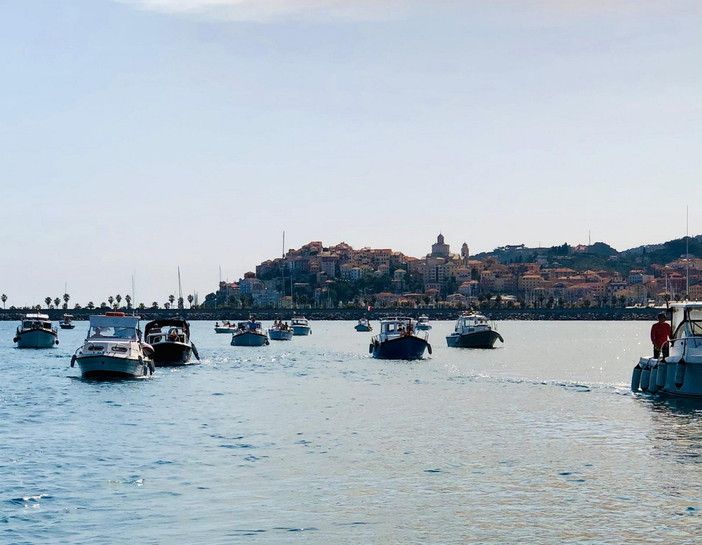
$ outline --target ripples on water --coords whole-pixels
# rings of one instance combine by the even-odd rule
[[[4,378],[0,401],[1,459],[0,542],[16,544],[103,543],[253,543],[380,543],[384,544],[535,543],[697,543],[701,525],[702,406],[654,400],[628,392],[631,369],[641,353],[648,353],[648,324],[621,322],[506,322],[499,325],[506,345],[491,351],[448,349],[444,339],[453,324],[439,321],[431,333],[433,356],[421,362],[377,361],[368,356],[369,333],[356,333],[351,322],[313,323],[313,335],[261,348],[230,347],[228,335],[214,335],[212,322],[194,322],[193,336],[204,362],[184,368],[159,368],[153,378],[118,382],[82,382],[68,363],[85,330],[61,331],[58,349],[17,350],[12,343],[15,324],[0,323],[0,370]]]

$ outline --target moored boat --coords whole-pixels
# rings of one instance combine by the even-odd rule
[[[216,322],[214,328],[216,333],[233,333],[237,328],[236,324],[230,322],[225,319],[222,323]]]
[[[367,318],[363,317],[358,320],[358,322],[355,327],[354,327],[357,332],[368,332],[372,331],[372,327],[369,320]]]
[[[151,357],[153,350],[151,346],[142,341],[139,327],[139,316],[128,316],[121,312],[107,312],[103,315],[94,315],[89,317],[90,323],[88,334],[82,346],[78,348],[71,359],[71,368],[77,363],[80,369],[83,378],[136,378],[153,374],[154,368],[154,363]]]
[[[73,316],[69,314],[64,314],[61,322],[59,322],[59,325],[61,329],[71,329],[75,328],[75,324],[72,322]]]
[[[50,348],[59,344],[57,328],[53,327],[48,315],[39,313],[28,314],[23,317],[21,323],[17,328],[13,342],[17,343],[17,348]]]
[[[240,322],[237,329],[233,333],[231,343],[232,346],[246,346],[255,347],[267,345],[269,344],[268,336],[262,327],[261,323],[253,319],[246,322]]]
[[[504,342],[503,338],[491,325],[488,320],[484,315],[474,312],[468,312],[462,314],[458,319],[455,325],[454,332],[446,337],[448,347],[471,348],[493,348],[497,340]]]
[[[414,360],[422,358],[426,349],[431,355],[432,350],[428,340],[428,334],[423,332],[421,337],[415,332],[413,319],[406,317],[381,318],[380,325],[380,332],[372,338],[369,351],[374,358],[383,359]]]
[[[166,318],[149,321],[144,328],[144,336],[146,343],[153,348],[152,358],[156,366],[171,366],[184,365],[190,362],[193,355],[199,360],[199,355],[195,346],[192,342],[190,336],[190,325],[186,320],[179,318]]]
[[[293,316],[290,326],[295,336],[301,336],[308,335],[312,333],[311,327],[308,320],[303,316]]]
[[[293,331],[287,323],[280,320],[276,319],[273,324],[268,330],[268,335],[271,340],[291,340],[293,336]]]
[[[669,309],[672,334],[666,351],[664,346],[663,354],[669,353],[663,357],[641,357],[632,372],[631,390],[653,394],[702,399],[702,302],[689,302],[671,303]]]
[[[427,331],[432,329],[432,327],[430,323],[429,324],[429,319],[426,315],[422,315],[418,317],[418,318],[415,326],[416,330],[422,330]]]

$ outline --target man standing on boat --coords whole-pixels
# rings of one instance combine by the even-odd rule
[[[656,359],[662,354],[663,358],[669,357],[669,346],[668,341],[672,335],[671,325],[666,322],[666,314],[662,312],[658,314],[658,322],[654,324],[651,329],[651,340],[653,344],[653,352]]]

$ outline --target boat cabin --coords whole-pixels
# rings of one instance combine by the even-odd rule
[[[21,328],[25,330],[36,329],[42,329],[51,330],[52,328],[51,322],[48,315],[42,314],[28,314],[23,318]]]
[[[90,325],[88,337],[90,339],[139,340],[138,324],[140,318],[136,316],[126,316],[122,312],[120,317],[117,312],[112,314],[90,316]]]

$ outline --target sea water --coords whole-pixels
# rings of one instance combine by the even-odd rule
[[[429,335],[434,354],[415,362],[374,360],[367,353],[372,333],[355,333],[354,322],[312,322],[312,335],[259,347],[230,347],[230,335],[214,333],[213,322],[192,322],[192,337],[203,361],[186,367],[158,368],[152,378],[107,382],[83,381],[69,359],[88,331],[86,321],[59,333],[60,346],[48,350],[16,349],[12,341],[16,323],[0,322],[0,544],[289,544],[334,544],[593,543],[699,543],[702,521],[702,405],[655,400],[629,391],[631,372],[639,357],[650,353],[647,322],[502,322],[497,326],[505,341],[492,350],[448,349],[445,339],[454,323],[435,321]]]

